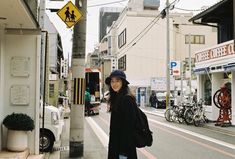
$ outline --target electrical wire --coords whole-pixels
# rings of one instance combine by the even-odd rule
[[[181,0],[176,0],[174,1],[164,8],[150,23],[136,36],[127,44],[125,48],[124,48],[119,51],[120,55],[122,55],[126,53],[128,51],[135,45],[136,45],[136,43],[142,39],[149,31],[157,22],[160,18],[161,17],[164,10],[171,7],[173,5],[174,5],[180,1]],[[123,50],[127,49],[126,51],[122,52]],[[134,40],[138,39],[137,40],[137,41]],[[130,46],[129,48],[127,47]]]
[[[127,44],[125,48],[121,49],[120,52],[127,48],[129,45],[134,46],[135,44],[136,43],[132,43],[140,36],[150,27],[151,30],[153,24],[155,24],[155,21],[156,19],[159,20],[156,18],[160,17],[161,14],[158,14],[157,17],[154,18],[141,32],[137,35]]]
[[[107,3],[99,4],[87,6],[87,7],[92,8],[90,7],[95,7],[107,5],[119,3],[128,1],[126,0],[119,0],[121,1],[116,1]]]
[[[141,32],[133,39],[132,40],[132,41],[128,43],[128,44],[124,49],[120,51],[120,53],[121,51],[120,56],[121,55],[122,55],[129,51],[132,47],[136,45],[137,43],[138,42],[149,32],[151,28],[155,25],[160,18],[161,14],[159,14],[150,24],[152,25],[149,25]],[[133,44],[128,48],[127,47],[131,44]],[[126,50],[123,52],[122,51],[125,49],[128,49]],[[157,21],[155,21],[156,19]]]
[[[203,11],[205,9],[197,9],[193,10],[181,8],[176,7],[174,8],[180,10],[185,11],[189,11],[194,12]]]

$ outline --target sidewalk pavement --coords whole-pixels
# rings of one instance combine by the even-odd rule
[[[85,119],[84,124],[84,154],[82,158],[76,158],[79,159],[103,159],[107,158],[107,150],[101,143],[98,138],[89,125]],[[58,150],[51,153],[47,153],[45,156],[45,159],[69,159],[69,134],[70,128],[69,130],[70,124],[70,119],[65,119],[65,123],[61,137],[61,143],[57,143],[54,147],[59,147],[57,146],[61,145],[60,148],[54,148]]]
[[[234,125],[225,127],[217,126],[215,126],[215,122],[211,122],[207,123],[203,126],[214,130],[225,132],[229,132],[227,133],[234,134],[235,136],[235,127]],[[146,113],[158,116],[164,117],[165,109],[159,109],[148,107],[144,107],[146,108],[142,108]]]
[[[107,158],[107,150],[101,143],[98,138],[89,125],[85,120],[84,123],[84,150],[84,157],[81,159],[103,159]],[[69,159],[69,153],[68,149],[69,145],[69,127],[70,119],[64,119],[66,120],[61,139],[61,143],[57,143],[57,146],[61,144],[61,150],[65,150],[63,151],[55,151],[51,153],[49,153],[45,155],[45,159]],[[205,127],[219,131],[230,133],[235,135],[235,126],[224,127],[216,126],[215,127],[215,123],[211,122],[204,125],[207,126]],[[145,108],[141,108],[146,113],[162,117],[164,117],[164,115],[165,109],[157,109],[149,107],[143,107]]]

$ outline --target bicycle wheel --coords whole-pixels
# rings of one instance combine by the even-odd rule
[[[193,119],[194,124],[197,128],[200,124],[200,120],[201,122],[200,115],[195,115]]]
[[[193,118],[194,114],[192,110],[193,109],[187,109],[184,114],[184,116],[186,124],[189,124],[187,125],[192,124],[193,124]]]
[[[184,112],[185,110],[184,109],[180,109],[179,111],[178,120],[179,123],[183,123],[185,120],[184,116]]]
[[[209,123],[209,119],[204,115],[203,115],[205,123]]]
[[[168,108],[165,112],[164,114],[165,118],[168,122],[172,122],[173,120],[172,119],[172,115],[173,109],[172,108]]]

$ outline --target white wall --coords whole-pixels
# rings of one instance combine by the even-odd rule
[[[49,41],[48,43],[49,57],[50,55],[49,60],[49,66],[55,68],[56,68],[57,64],[57,46],[58,42],[57,37],[58,32],[54,25],[53,24],[50,20],[47,14],[45,14],[44,24],[46,29],[48,32]]]
[[[166,49],[166,38],[164,35],[165,31],[165,27],[159,27],[159,25],[155,25],[148,33],[145,33],[145,36],[136,43],[133,47],[129,48],[131,46],[127,46],[127,50],[129,51],[123,54],[126,54],[127,58],[126,68],[127,68],[126,72],[131,79],[138,79],[140,80],[145,79],[149,79],[152,77],[161,77],[165,76],[165,63],[166,53],[165,55]],[[151,21],[155,18],[151,17],[136,17],[132,16],[134,17],[128,17],[127,22],[127,44],[131,42],[133,38],[135,38]],[[117,57],[121,57],[122,53],[122,52],[126,52],[125,51],[124,49]],[[162,21],[158,23],[165,23],[165,20],[160,20],[158,21]],[[159,68],[158,70],[159,66],[163,66],[160,70]],[[134,71],[132,70],[138,70],[138,72]]]
[[[217,44],[217,31],[213,28],[208,26],[196,25],[189,24],[185,25],[182,24],[181,26],[180,24],[178,30],[175,30],[175,27],[174,30],[175,31],[171,33],[176,34],[175,43],[176,43],[175,46],[175,60],[185,60],[185,57],[189,57],[189,45],[187,44],[185,44],[185,35],[188,35],[189,33],[192,35],[205,35],[205,44],[191,44],[191,57],[194,58],[195,58],[195,52],[202,49],[206,47],[212,46],[216,44]]]
[[[158,13],[157,11],[147,11],[141,12],[127,11],[126,13],[124,12],[116,22],[116,37],[118,40],[118,36],[126,27],[126,44],[122,47],[117,49],[117,58],[121,58],[122,56],[126,55],[126,73],[129,78],[135,80],[149,80],[153,77],[166,77],[166,30],[166,20],[160,18],[152,28],[147,32],[140,33],[149,25],[150,21],[153,21]],[[185,42],[185,35],[190,33],[193,35],[205,35],[206,44],[192,44],[191,49],[192,57],[194,57],[194,52],[199,49],[216,44],[216,32],[212,32],[211,28],[203,26],[194,25],[188,22],[189,17],[190,19],[190,14],[186,14],[185,17],[178,14],[173,14],[170,19],[170,60],[185,60],[186,57],[188,57],[188,46]],[[139,39],[135,40],[136,44],[132,46],[134,38],[139,35]]]
[[[48,35],[49,39],[48,46],[49,50],[48,48],[49,52],[49,61],[50,67],[56,68],[57,66],[57,46],[58,42],[57,37],[57,33],[49,33]]]
[[[29,144],[30,152],[37,154],[38,150],[39,126],[39,118],[38,114],[39,104],[39,71],[40,39],[40,35],[11,35],[9,34],[5,36],[5,50],[2,57],[3,58],[2,63],[3,68],[0,70],[4,72],[3,73],[4,81],[1,81],[1,84],[3,84],[3,88],[0,89],[5,91],[2,97],[2,103],[3,111],[1,111],[1,116],[5,116],[14,112],[19,112],[26,113],[34,119],[36,128],[29,135]],[[14,85],[27,85],[29,88],[29,104],[24,106],[16,105],[12,105],[11,101],[10,92],[10,88]],[[11,64],[12,58],[16,58],[19,57],[24,57],[29,59],[28,66],[24,66],[29,69],[29,76],[19,77],[21,76],[12,75],[11,70],[13,65]]]
[[[3,72],[4,74],[3,68],[3,64],[4,58],[3,60],[4,44],[4,29],[2,28],[0,28],[0,121],[2,121],[4,117],[3,112],[3,106],[4,108],[3,101],[3,93],[4,95],[3,88],[4,84],[3,83],[4,79]],[[1,130],[0,133],[0,141],[3,141],[2,132]],[[1,151],[2,143],[2,142],[0,142],[0,149]]]

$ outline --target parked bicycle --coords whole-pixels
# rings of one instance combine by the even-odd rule
[[[181,103],[177,106],[178,105],[175,105],[171,107],[166,110],[164,116],[165,114],[165,119],[170,122],[177,121],[175,122],[183,123],[185,120],[184,113],[187,108],[187,107],[186,103]]]
[[[168,122],[178,121],[179,114],[178,116],[179,112],[179,107],[175,105],[173,106],[172,106],[168,108],[167,109],[164,114],[165,118]]]
[[[185,123],[188,125],[193,124],[193,120],[195,105],[195,103],[187,103],[186,105],[186,109],[184,113]]]
[[[201,98],[197,104],[197,106],[194,112],[193,121],[195,126],[200,126],[201,124],[201,126],[208,122],[208,120],[205,115],[205,110],[203,106],[204,101],[203,101]]]

